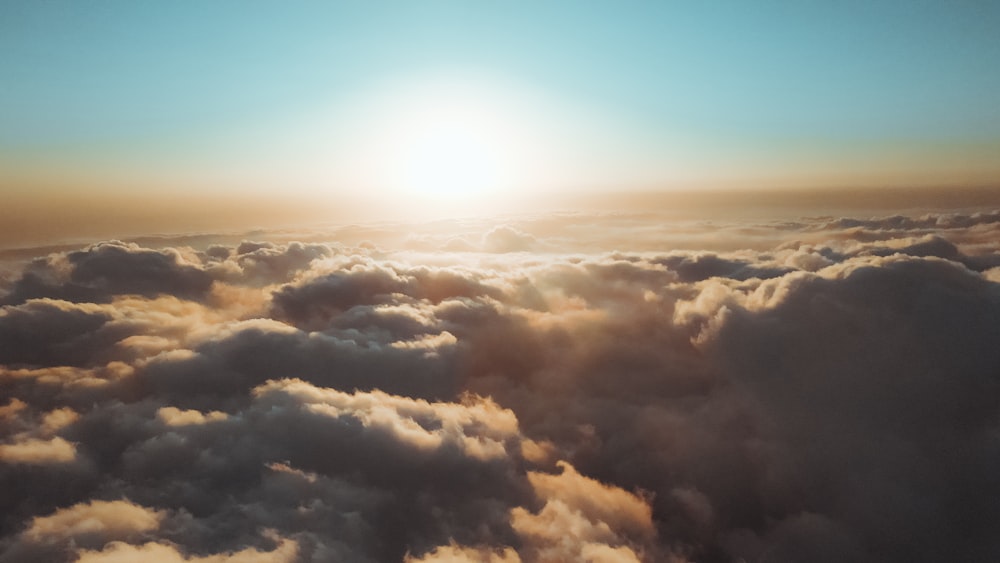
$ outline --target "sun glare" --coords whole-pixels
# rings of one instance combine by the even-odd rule
[[[493,198],[524,190],[526,186],[539,179],[538,167],[533,164],[539,152],[535,144],[541,136],[529,110],[516,103],[516,97],[480,84],[442,82],[397,90],[394,95],[372,101],[371,110],[377,116],[368,132],[366,176],[388,194],[395,194],[408,201],[428,203],[435,206],[447,206],[481,204]]]
[[[398,134],[389,165],[392,186],[402,191],[435,199],[467,199],[497,192],[512,182],[514,148],[500,126],[488,113],[473,111],[469,108],[438,107],[424,109]]]

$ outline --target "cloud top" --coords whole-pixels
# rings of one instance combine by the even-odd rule
[[[271,240],[228,242],[204,238],[141,244],[113,241],[4,263],[0,317],[0,562],[290,562],[799,561],[884,561],[995,560],[1000,554],[999,474],[1000,353],[995,342],[1000,326],[1000,213],[986,211],[905,216],[668,224],[650,215],[558,215],[413,233],[400,226],[308,233],[307,242]]]

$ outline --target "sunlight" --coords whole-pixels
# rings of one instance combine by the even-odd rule
[[[415,204],[468,207],[481,204],[493,198],[524,190],[526,186],[538,183],[541,177],[538,156],[543,152],[538,145],[545,136],[540,130],[534,110],[518,102],[518,97],[505,90],[475,81],[437,80],[396,88],[393,92],[369,101],[368,116],[375,116],[367,124],[362,159],[365,172],[361,172],[362,183],[372,182],[378,191],[395,195]]]
[[[436,199],[467,199],[496,192],[511,185],[514,169],[514,145],[507,139],[509,135],[491,114],[477,108],[453,107],[423,108],[414,119],[404,123],[391,150],[389,163],[392,187],[401,191]]]

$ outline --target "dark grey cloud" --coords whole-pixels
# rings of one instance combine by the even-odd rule
[[[822,515],[830,534],[848,539],[841,559],[851,557],[856,546],[865,546],[871,559],[890,552],[895,558],[928,561],[951,557],[967,560],[988,559],[996,554],[997,508],[986,499],[1000,492],[1000,448],[994,439],[1000,396],[1000,351],[993,343],[1000,320],[1000,294],[996,285],[951,261],[897,257],[846,268],[829,277],[807,277],[776,302],[754,312],[733,308],[706,345],[755,396],[797,470],[798,506],[788,507]],[[823,545],[811,529],[812,539],[791,536],[781,542],[801,543],[794,550],[819,554]]]
[[[15,284],[3,301],[9,304],[16,304],[32,298],[48,297],[79,302],[105,302],[115,295],[133,294],[150,297],[166,294],[188,299],[203,299],[211,289],[213,278],[196,263],[192,263],[175,249],[155,250],[115,241],[93,245],[82,250],[52,255],[48,259],[37,261]]]
[[[11,365],[85,365],[100,357],[108,346],[118,340],[112,332],[105,329],[111,316],[97,306],[78,305],[67,302],[42,299],[30,301],[21,305],[4,307],[0,312],[0,363]]]
[[[454,338],[447,332],[410,340],[386,342],[353,333],[354,339],[316,332],[308,333],[275,323],[269,326],[250,326],[220,339],[207,341],[190,353],[157,357],[148,362],[137,375],[138,383],[182,405],[218,405],[242,399],[254,387],[268,380],[295,376],[326,387],[341,389],[378,389],[419,397],[447,397],[456,394],[454,370]]]
[[[786,267],[761,267],[753,264],[746,260],[732,259],[727,259],[714,254],[683,254],[658,258],[655,262],[665,266],[672,270],[677,272],[679,280],[683,282],[692,282],[704,280],[713,277],[725,277],[740,280],[755,278],[767,279],[781,276],[792,270]]]
[[[203,298],[210,288],[213,280],[198,265],[187,262],[180,253],[170,250],[156,251],[119,243],[106,243],[93,246],[83,251],[67,253],[66,259],[72,268],[69,277],[71,282],[104,290],[110,294],[136,294],[148,297],[165,294],[192,299]]]
[[[10,262],[0,318],[0,535],[0,562],[145,560],[157,562],[496,561],[991,561],[1000,556],[1000,440],[1000,347],[1000,258],[997,212],[863,218],[678,223],[676,232],[654,215],[565,215],[519,220],[517,228],[472,222],[436,225],[414,234],[389,226],[340,230],[337,235],[378,238],[377,245],[325,241],[321,232],[302,243],[261,235],[255,243],[194,236],[182,246],[155,248],[113,241]],[[629,232],[642,239],[634,249],[627,246]],[[677,241],[711,243],[685,250]]]

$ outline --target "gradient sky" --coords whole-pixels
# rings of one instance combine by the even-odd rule
[[[340,173],[368,115],[393,112],[370,102],[424,81],[459,77],[482,91],[503,90],[519,118],[535,127],[522,135],[543,138],[563,167],[546,178],[552,186],[631,188],[705,186],[982,185],[1000,181],[1000,4],[986,1],[710,2],[180,2],[108,2],[4,2],[0,11],[0,164],[5,169],[0,186],[11,194],[43,191],[217,189],[350,191],[358,177]],[[555,116],[540,126],[536,116]]]

